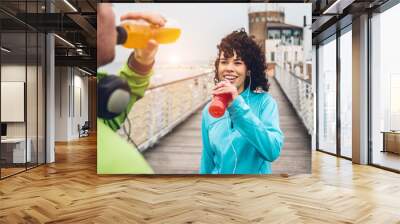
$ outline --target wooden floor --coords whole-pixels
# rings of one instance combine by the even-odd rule
[[[154,147],[145,151],[144,155],[151,165],[157,174],[198,174],[202,148],[201,135],[201,109],[177,127]],[[279,87],[273,79],[270,79],[271,82],[270,93],[278,103],[280,118],[280,126],[285,136],[285,142],[280,157],[272,163],[272,173],[277,174],[285,173],[292,174],[302,174],[311,172],[311,139],[289,102]]]
[[[26,171],[27,169],[31,169],[37,167],[37,164],[35,163],[27,163],[25,168],[25,164],[20,164],[16,165],[19,167],[9,167],[11,166],[6,167],[2,167],[0,171],[1,176],[0,176],[1,178],[5,178],[9,176],[14,175],[18,173]]]
[[[107,176],[96,175],[96,138],[91,137],[67,144],[56,144],[56,163],[42,166],[0,181],[0,223],[169,223],[347,223],[400,223],[400,175],[369,166],[354,165],[349,161],[318,152],[312,152],[312,168],[314,172],[310,175],[282,176],[273,175],[265,176],[215,176],[175,175],[131,176],[127,175]]]
[[[2,178],[18,173],[26,170],[25,167],[21,168],[23,167],[11,168],[13,167],[9,168],[10,167],[4,168],[5,167],[1,168],[1,178]]]
[[[373,156],[373,161],[375,164],[391,168],[396,170],[400,170],[400,154],[396,154],[391,152],[382,152],[375,150]]]

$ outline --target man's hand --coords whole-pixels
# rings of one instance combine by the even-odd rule
[[[144,20],[153,25],[157,25],[161,27],[165,25],[166,19],[160,15],[155,13],[147,12],[128,12],[120,17],[121,22],[122,21],[127,20],[140,20],[140,19]]]
[[[225,93],[230,93],[232,97],[232,101],[227,105],[230,106],[231,104],[231,102],[239,95],[236,86],[235,86],[228,81],[225,80],[220,82],[213,88],[212,95],[214,96]]]
[[[157,52],[158,48],[158,43],[154,40],[152,39],[147,43],[147,47],[142,49],[135,49],[135,54],[134,56],[135,58],[140,64],[145,65],[150,65],[154,62],[155,56]]]
[[[143,12],[130,12],[121,16],[120,20],[122,21],[127,20],[144,20],[150,24],[151,25],[159,27],[163,27],[165,24],[166,20],[160,15],[155,13]],[[158,49],[158,43],[154,40],[150,40],[148,43],[147,47],[143,49],[135,49],[135,53],[134,58],[135,56],[136,61],[143,65],[151,65],[154,61],[154,59]]]

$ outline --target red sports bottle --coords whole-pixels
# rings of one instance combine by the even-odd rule
[[[224,93],[222,94],[216,95],[212,101],[209,107],[209,111],[210,115],[214,117],[214,118],[218,118],[222,116],[224,114],[229,102],[232,101],[232,97],[231,93]]]

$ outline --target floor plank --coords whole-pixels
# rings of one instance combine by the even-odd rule
[[[96,175],[96,140],[94,136],[78,141],[56,145],[56,163],[42,166],[0,181],[0,223],[145,223],[319,223],[400,223],[400,212],[400,175],[373,167],[353,164],[347,160],[341,159],[319,152],[312,152],[312,174],[292,175],[277,175],[253,176],[249,175],[233,176],[159,175]]]

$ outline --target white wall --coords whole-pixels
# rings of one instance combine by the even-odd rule
[[[25,64],[24,66],[20,65],[2,65],[1,68],[1,80],[4,81],[20,81],[25,82]],[[10,137],[25,137],[25,123],[23,122],[9,122],[11,123],[7,123],[7,136]],[[1,110],[7,110],[7,108],[1,108]]]
[[[24,138],[25,134],[30,141],[29,141],[32,154],[32,161],[36,162],[37,154],[36,154],[39,149],[39,163],[44,163],[44,144],[45,146],[44,137],[45,132],[44,129],[44,92],[45,92],[44,87],[42,69],[39,65],[39,67],[29,65],[25,68],[25,64],[3,64],[1,67],[1,81],[8,82],[6,81],[14,82],[16,81],[25,83],[27,92],[26,97],[26,105],[22,109],[24,114],[26,109],[26,121],[20,122],[7,122],[7,137],[12,138]],[[2,111],[8,113],[13,113],[12,108],[1,108]],[[6,95],[1,97],[7,97]]]
[[[25,65],[9,64],[11,65],[1,65],[1,81],[11,81],[26,82],[25,78],[26,72],[25,68],[29,74],[36,74],[36,66],[29,66],[25,67]],[[7,137],[25,137],[25,122],[7,122]],[[27,88],[27,106],[31,106],[29,112],[36,111],[36,109],[33,110],[32,109],[33,106],[36,108],[36,88]],[[37,117],[36,113],[27,113],[27,118],[28,122],[36,121]],[[33,128],[33,124],[29,124],[27,129],[34,128],[36,137],[36,124]],[[36,80],[31,80],[30,78],[29,83],[31,85],[36,86]],[[9,108],[1,108],[1,110],[6,110]],[[33,133],[28,130],[28,136],[30,138],[29,133]],[[34,102],[34,105],[29,105],[33,102]]]
[[[55,106],[56,132],[55,141],[68,141],[79,138],[78,124],[83,125],[88,119],[88,78],[81,72],[78,69],[70,67],[56,67],[56,83]]]
[[[71,111],[72,111],[71,128],[72,126],[71,134],[73,138],[77,138],[79,137],[78,128],[78,124],[83,125],[85,121],[88,121],[88,78],[84,76],[81,76],[84,74],[79,71],[80,70],[75,69],[74,72],[74,82],[73,80],[74,91],[75,92],[71,93],[75,95],[71,97],[74,99],[74,103],[70,105],[74,105],[74,106]]]
[[[68,71],[69,69],[66,67],[56,67],[55,70],[55,141],[68,141],[68,119],[69,115],[68,111],[69,105],[69,98],[68,94],[69,90],[70,77]]]
[[[89,121],[88,112],[88,105],[89,107],[88,98],[88,77],[83,75],[85,74],[81,72],[80,71],[75,69],[75,81],[74,83],[75,87],[76,87],[80,88],[81,92],[80,95],[81,95],[80,99],[81,113],[78,111],[76,107],[75,108],[75,119],[73,125],[73,134],[76,138],[80,137],[78,135],[78,130],[77,128],[78,124],[83,125],[85,121]],[[76,96],[75,99],[77,99]]]

